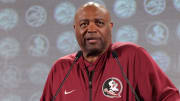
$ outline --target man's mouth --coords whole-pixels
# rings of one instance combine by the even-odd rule
[[[91,44],[98,43],[96,42],[100,39],[95,37],[89,37],[91,38],[86,38],[86,42],[90,43]]]

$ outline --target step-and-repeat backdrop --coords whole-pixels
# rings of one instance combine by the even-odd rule
[[[76,52],[79,48],[75,39],[73,27],[73,19],[75,12],[79,6],[89,1],[95,1],[105,6],[111,13],[112,19],[114,23],[113,34],[113,42],[122,41],[124,42],[129,41],[143,46],[151,55],[176,86],[176,87],[180,89],[180,22],[180,0],[0,0],[0,101],[39,101],[43,88],[45,82],[50,69],[55,60],[56,60],[60,57],[73,52]]]

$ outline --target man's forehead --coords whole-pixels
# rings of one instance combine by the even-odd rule
[[[107,14],[103,13],[104,12],[100,12],[96,11],[98,12],[94,11],[90,12],[82,11],[84,12],[79,13],[77,17],[79,18],[77,19],[87,19],[92,18],[97,19],[95,18],[100,19],[106,19],[107,18]]]
[[[80,8],[77,12],[78,15],[84,15],[88,13],[99,15],[97,14],[104,14],[104,16],[107,12],[104,8],[93,6],[87,6]]]

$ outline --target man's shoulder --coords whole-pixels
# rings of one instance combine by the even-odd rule
[[[71,53],[73,54],[69,54],[61,57],[56,60],[53,64],[52,68],[51,69],[51,73],[54,73],[54,75],[57,74],[57,76],[60,72],[61,74],[61,71],[65,71],[68,70],[73,61],[75,57],[76,53]]]
[[[115,52],[119,53],[120,57],[122,55],[124,55],[132,57],[136,55],[141,56],[145,56],[150,58],[151,57],[147,51],[142,47],[136,44],[129,42],[116,42],[118,43],[114,43],[111,48],[112,48],[112,51],[117,51]]]
[[[120,51],[125,50],[127,51],[128,50],[133,51],[140,47],[142,47],[134,43],[128,42],[115,42],[117,43],[113,43],[112,46],[112,50],[117,51],[118,51],[122,50]]]
[[[119,57],[123,58],[127,60],[129,58],[134,58],[137,54],[138,53],[139,53],[142,47],[136,44],[129,42],[117,42],[113,44],[112,43],[111,51],[115,51],[117,53],[118,57]]]
[[[56,60],[55,64],[60,63],[68,63],[71,62],[69,63],[73,62],[73,61],[75,58],[76,53],[73,53],[63,56]]]

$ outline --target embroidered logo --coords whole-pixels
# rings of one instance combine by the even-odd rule
[[[103,91],[104,96],[111,98],[120,98],[121,96],[121,95],[123,88],[122,82],[117,78],[113,77],[109,78],[103,83],[102,89],[102,93]]]

